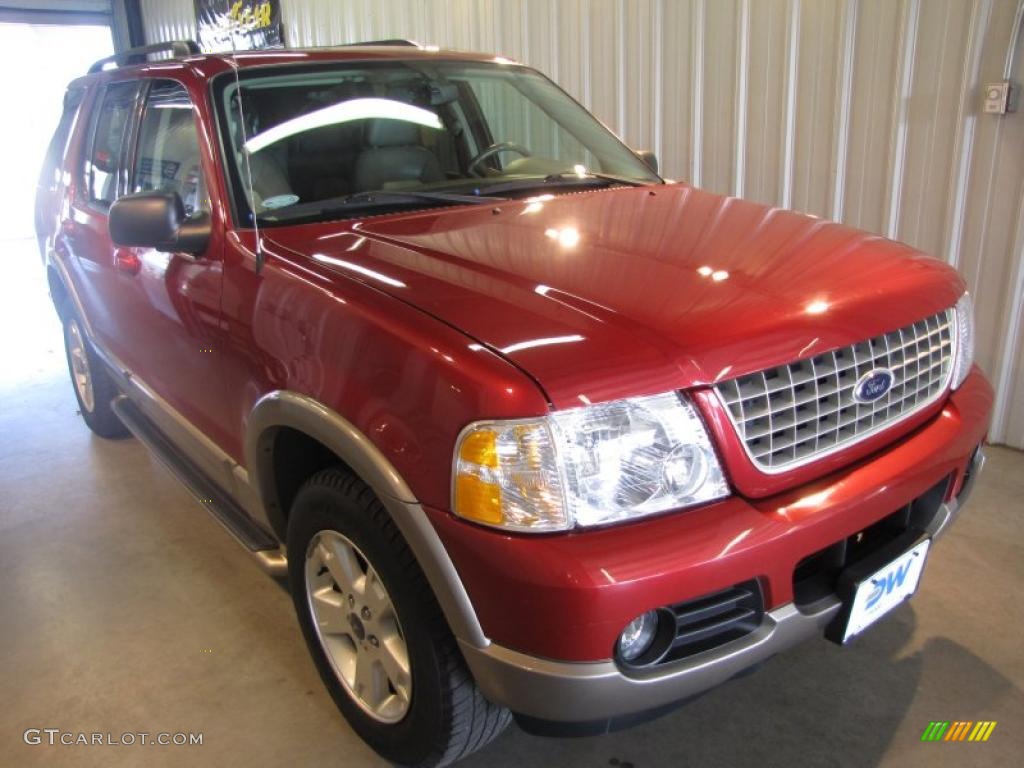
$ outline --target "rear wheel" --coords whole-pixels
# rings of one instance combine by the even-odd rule
[[[96,434],[105,438],[127,437],[128,431],[111,408],[111,401],[120,393],[103,364],[96,356],[86,337],[76,316],[70,312],[64,320],[64,340],[69,370],[80,413],[89,428]]]
[[[289,579],[297,613],[307,644],[330,695],[358,735],[387,760],[406,766],[443,766],[472,753],[499,735],[512,719],[508,711],[487,701],[473,682],[426,579],[389,515],[367,486],[346,471],[331,469],[318,473],[301,488],[292,507],[288,530]]]

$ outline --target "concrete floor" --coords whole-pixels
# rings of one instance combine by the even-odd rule
[[[5,277],[0,284],[0,615],[0,766],[117,766],[146,765],[371,766],[384,764],[353,735],[328,698],[307,655],[285,590],[263,574],[240,548],[135,440],[106,441],[92,437],[78,416],[63,358],[59,328],[47,302],[32,242],[2,243]],[[513,728],[463,766],[524,766],[607,767],[807,765],[811,766],[1018,765],[1024,742],[1024,657],[1020,646],[1024,623],[1024,454],[994,447],[967,514],[932,552],[919,595],[850,648],[842,649],[823,641],[808,642],[660,720],[617,734],[571,741],[530,737]],[[71,732],[203,732],[203,746],[27,746],[22,739],[26,728],[56,728]],[[997,720],[988,743],[920,743],[921,733],[930,720]]]

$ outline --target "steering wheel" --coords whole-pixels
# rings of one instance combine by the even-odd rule
[[[532,155],[530,151],[524,147],[518,144],[510,142],[500,142],[491,145],[480,152],[473,158],[469,161],[468,170],[473,176],[482,176],[483,174],[477,168],[485,161],[503,152],[514,152],[524,157],[528,157]]]

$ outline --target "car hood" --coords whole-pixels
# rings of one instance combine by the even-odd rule
[[[409,214],[268,230],[269,238],[329,269],[373,285],[465,332],[469,345],[494,349],[535,379],[556,407],[709,384],[841,346],[903,326],[953,305],[965,287],[951,268],[904,245],[814,217],[711,193],[681,183],[662,186],[603,190]]]

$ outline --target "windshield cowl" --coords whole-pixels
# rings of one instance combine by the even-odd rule
[[[529,197],[534,193],[540,193],[540,199],[551,199],[561,193],[617,186],[631,187],[648,185],[644,183],[604,176],[564,176],[559,175],[483,186],[461,192],[424,191],[398,192],[379,191],[359,193],[310,204],[293,205],[281,210],[268,211],[258,215],[257,219],[260,224],[270,226],[343,219],[390,212],[422,210],[437,207],[496,204]]]

